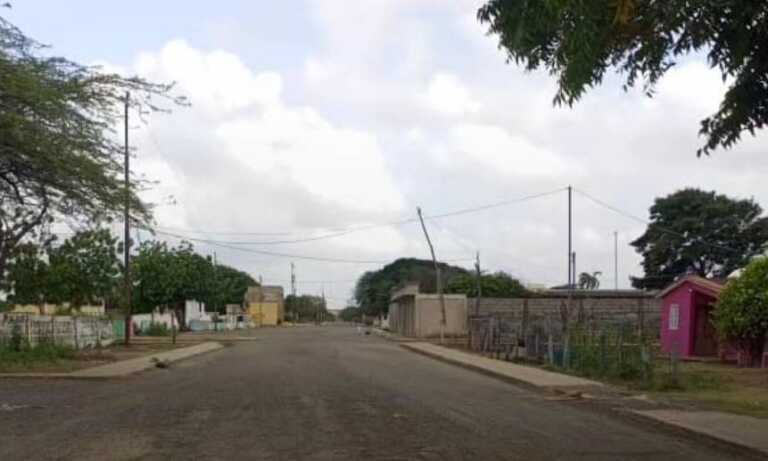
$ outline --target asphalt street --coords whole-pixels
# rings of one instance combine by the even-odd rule
[[[359,335],[354,328],[333,326],[263,329],[251,332],[256,340],[244,342],[161,369],[151,370],[125,379],[101,381],[45,380],[0,380],[0,460],[145,460],[190,459],[251,460],[553,460],[557,459],[602,460],[738,459],[734,455],[677,434],[669,433],[571,403],[549,399],[543,394],[416,354],[378,337]]]

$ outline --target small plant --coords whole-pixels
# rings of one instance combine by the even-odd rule
[[[151,322],[144,335],[151,336],[170,336],[171,332],[167,325],[163,323]]]

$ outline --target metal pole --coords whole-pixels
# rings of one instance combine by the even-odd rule
[[[615,290],[618,290],[618,232],[614,230],[614,270]]]
[[[572,209],[573,187],[568,186],[568,288],[571,288],[575,282],[573,279],[573,267],[571,264],[571,260],[573,251],[572,244],[572,229],[573,225],[572,214]]]
[[[124,145],[124,182],[125,192],[124,215],[124,263],[125,267],[124,278],[125,300],[126,298],[125,344],[130,346],[131,330],[132,324],[131,319],[132,315],[131,284],[130,251],[130,190],[130,166],[129,143],[129,114],[130,92],[126,92],[125,98],[124,129],[125,144]]]
[[[475,315],[479,315],[480,304],[480,300],[482,296],[481,272],[480,265],[479,250],[476,254],[476,260],[475,264],[476,274],[476,287],[475,310]]]
[[[417,207],[417,211],[421,224],[424,233],[431,253],[436,274],[436,285],[441,311],[440,336],[440,343],[444,344],[444,332],[446,324],[446,317],[445,302],[443,294],[442,280],[440,268],[437,262],[433,246],[424,223],[422,213],[420,207]]]

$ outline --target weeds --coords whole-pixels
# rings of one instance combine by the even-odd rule
[[[0,342],[0,368],[28,368],[36,364],[43,363],[55,363],[60,360],[65,359],[71,359],[75,358],[75,350],[70,347],[55,344],[50,341],[41,341],[39,344],[31,345],[26,341],[13,334],[9,341]]]

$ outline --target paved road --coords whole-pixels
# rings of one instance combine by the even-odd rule
[[[580,459],[605,460],[733,459],[732,455],[596,413],[575,405],[546,399],[539,394],[410,352],[380,338],[357,335],[354,329],[342,327],[307,327],[288,329],[264,329],[253,333],[259,340],[240,344],[180,363],[168,370],[154,370],[120,381],[28,381],[0,380],[0,460],[75,459],[82,460],[133,459],[406,460]]]

